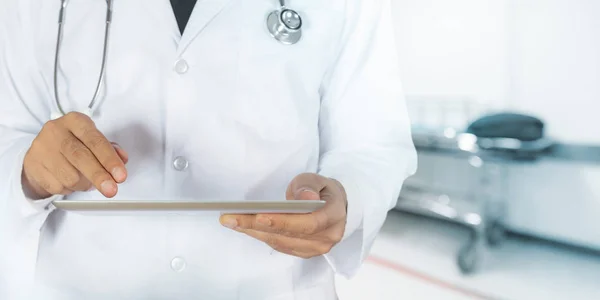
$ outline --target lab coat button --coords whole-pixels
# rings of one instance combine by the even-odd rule
[[[173,163],[173,167],[178,171],[183,171],[187,169],[189,165],[189,162],[183,157],[178,157],[174,159]]]
[[[181,59],[177,61],[175,65],[175,71],[180,74],[183,74],[187,72],[189,68],[189,66],[185,60],[183,59]]]
[[[173,271],[178,272],[182,272],[186,267],[186,263],[184,259],[179,257],[175,257],[171,262],[171,267]]]

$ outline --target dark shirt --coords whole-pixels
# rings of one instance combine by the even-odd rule
[[[183,34],[185,28],[188,22],[192,12],[196,3],[196,0],[170,0],[173,9],[178,25],[180,32]]]

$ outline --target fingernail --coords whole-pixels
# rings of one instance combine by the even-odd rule
[[[116,189],[116,185],[111,181],[104,181],[101,185],[101,189],[104,195],[105,194],[114,194],[114,193]]]
[[[226,227],[231,229],[235,229],[238,225],[238,223],[236,219],[234,218],[224,218],[222,225]]]
[[[125,180],[126,175],[124,170],[120,167],[116,167],[111,172],[113,177],[116,181],[121,182]]]
[[[112,144],[115,148],[122,149],[120,145],[118,143],[112,142]]]
[[[300,188],[302,189],[298,189],[298,190],[295,194],[296,201],[297,200],[308,200],[319,199],[320,197],[319,193],[309,188]],[[300,199],[300,196],[304,193],[306,193],[311,194],[309,199]],[[301,197],[304,198],[306,197]]]
[[[257,223],[259,223],[261,225],[270,227],[272,224],[272,222],[270,218],[264,216],[261,216],[257,217]]]

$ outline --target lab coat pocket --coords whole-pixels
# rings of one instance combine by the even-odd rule
[[[238,300],[293,300],[294,284],[294,268],[296,265],[296,258],[274,251],[271,247],[260,241],[246,236],[243,245],[244,253],[243,257],[244,265],[238,269],[241,275],[238,293]]]
[[[247,278],[246,280],[239,289],[239,295],[238,300],[296,300],[294,297],[294,286],[292,281],[291,270],[289,272],[281,273],[268,274],[254,273],[258,275],[251,278],[253,279]]]
[[[291,141],[296,137],[301,116],[290,99],[261,95],[261,93],[252,93],[246,89],[238,95],[235,106],[231,109],[234,111],[234,119],[240,131],[244,133],[245,138],[249,141],[251,145],[255,142],[284,143]]]

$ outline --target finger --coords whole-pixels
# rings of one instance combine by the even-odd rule
[[[91,184],[62,154],[58,153],[58,155],[45,159],[43,163],[44,167],[52,174],[54,178],[60,182],[66,189],[73,191],[86,191],[91,188]]]
[[[102,167],[111,174],[113,178],[117,183],[121,183],[125,181],[127,176],[126,169],[123,162],[117,153],[113,145],[96,127],[93,121],[86,115],[76,113],[68,116],[68,123],[69,129],[75,137],[81,141],[93,154]]]
[[[304,238],[310,236],[315,235],[328,228],[329,221],[326,214],[317,212],[315,213],[302,215],[284,214],[239,215],[223,215],[221,218],[221,224],[232,229],[240,228],[243,229],[250,229],[269,233],[273,233],[290,237]]]
[[[317,241],[337,243],[342,239],[345,229],[345,222],[340,221],[329,227],[314,233],[310,232],[310,229],[305,229],[305,233],[300,233],[284,229],[286,225],[278,225],[279,220],[278,219],[279,215],[258,215],[254,216],[248,215],[225,215],[221,217],[221,224],[235,230],[252,230],[266,233],[270,233],[284,236],[294,238],[313,240]],[[287,217],[287,215],[282,215],[283,217]],[[264,220],[263,218],[268,219],[268,221]]]
[[[65,158],[91,182],[97,190],[101,192],[106,197],[111,198],[116,195],[118,188],[116,183],[110,173],[108,173],[98,161],[92,152],[77,138],[69,133],[69,135],[62,140],[61,152]]]
[[[238,231],[265,243],[275,250],[279,252],[303,258],[310,258],[329,253],[334,245],[326,243],[320,241],[306,240],[288,237],[254,230],[244,229],[237,230]]]
[[[129,159],[128,154],[124,149],[122,149],[120,145],[114,142],[112,142],[112,144],[116,151],[119,156],[125,165],[126,164],[127,164]]]
[[[39,186],[44,190],[51,195],[69,195],[74,192],[64,187],[60,181],[56,179],[52,172],[42,165],[40,164],[33,174],[31,175],[31,179]]]

